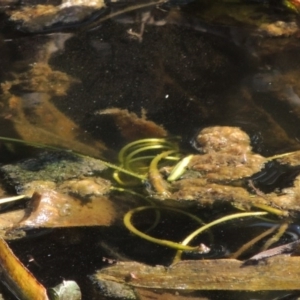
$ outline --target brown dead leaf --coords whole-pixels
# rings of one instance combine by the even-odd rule
[[[31,227],[35,228],[42,227],[63,227],[86,226],[109,226],[114,220],[116,215],[114,207],[111,201],[106,196],[100,196],[90,197],[89,200],[84,200],[50,190],[44,190],[41,194],[37,193],[34,194],[28,206],[27,211],[28,217],[21,221],[18,225],[20,227]]]
[[[92,196],[85,200],[68,195],[49,189],[45,189],[39,193],[34,193],[25,210],[18,210],[0,214],[0,230],[4,231],[13,229],[15,230],[24,228],[46,228],[65,227],[88,226],[109,226],[115,221],[117,214],[114,204],[108,197],[99,195],[97,196]]]

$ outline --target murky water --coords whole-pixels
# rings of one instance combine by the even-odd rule
[[[114,1],[101,9],[86,13],[85,19],[68,23],[56,10],[57,22],[43,21],[44,15],[38,20],[8,21],[7,12],[21,10],[8,1],[5,5],[0,2],[2,12],[0,54],[0,79],[2,90],[0,102],[0,136],[66,148],[84,154],[116,162],[116,154],[132,137],[125,133],[110,113],[100,113],[109,108],[125,109],[163,126],[170,136],[179,136],[182,149],[188,152],[194,152],[191,142],[199,129],[213,125],[239,126],[249,134],[254,151],[266,156],[300,149],[300,130],[299,66],[300,62],[298,13],[279,3],[246,1],[239,3],[211,3],[207,1],[170,1],[158,4],[146,4],[141,8],[139,3]],[[17,255],[47,288],[67,279],[75,279],[83,291],[83,299],[90,299],[88,278],[94,271],[108,264],[103,258],[111,255],[114,249],[128,258],[152,264],[169,264],[174,252],[150,244],[130,235],[120,224],[113,228],[55,229],[43,236],[12,242],[11,246]],[[231,252],[257,233],[248,224],[235,222],[221,230],[215,229],[216,249],[224,249]],[[180,240],[192,231],[194,226],[175,214],[166,214],[152,234],[172,240]],[[23,157],[36,155],[36,150],[1,144],[1,163],[13,162]],[[218,292],[206,295],[210,299],[271,299],[278,297],[281,293],[234,294]],[[208,221],[230,212],[232,208],[225,207],[212,213],[210,209],[198,210]],[[153,214],[139,220],[142,227],[151,226]],[[35,258],[34,262],[28,262],[31,255]],[[215,257],[224,255],[220,250]],[[287,234],[285,242],[292,239]]]

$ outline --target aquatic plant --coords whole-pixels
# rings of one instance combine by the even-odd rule
[[[153,243],[175,249],[177,252],[173,262],[180,260],[181,254],[183,250],[194,251],[201,253],[203,253],[204,249],[203,244],[196,246],[190,246],[188,245],[196,236],[214,226],[237,218],[251,217],[265,215],[268,213],[266,212],[252,212],[238,213],[226,216],[204,225],[204,223],[201,219],[194,215],[179,209],[168,207],[144,206],[130,210],[124,217],[124,224],[128,230],[140,237],[144,239]],[[193,232],[180,243],[175,242],[167,240],[155,238],[140,231],[133,225],[131,220],[133,215],[139,212],[150,209],[170,210],[182,214],[183,214],[203,225],[199,228]]]
[[[180,155],[178,145],[169,139],[159,138],[150,138],[146,139],[141,139],[128,144],[119,151],[118,158],[120,165],[120,169],[116,169],[113,175],[114,178],[119,184],[127,186],[139,184],[142,182],[150,181],[153,186],[161,193],[166,192],[166,188],[158,169],[158,164],[162,159],[170,161],[178,161]],[[131,172],[131,174],[137,174],[133,177],[140,179],[140,181],[132,181],[132,178],[121,179],[121,173],[127,173],[123,170]]]
[[[120,151],[119,158],[122,168],[127,168],[131,171],[143,174],[144,178],[144,182],[151,184],[152,191],[154,192],[154,199],[162,197],[163,200],[172,198],[168,183],[171,183],[181,178],[185,173],[194,155],[182,156],[177,148],[172,149],[174,146],[163,139],[152,139],[150,140],[139,140],[126,146]],[[226,216],[211,222],[202,226],[190,235],[180,243],[153,237],[139,230],[133,225],[132,220],[133,215],[142,211],[152,209],[157,212],[161,210],[172,210],[188,216],[193,219],[197,220],[197,217],[182,210],[177,209],[164,206],[158,206],[154,204],[150,206],[143,206],[130,210],[124,217],[124,224],[129,231],[146,240],[163,246],[172,248],[177,250],[174,260],[175,262],[181,259],[182,251],[192,251],[199,252],[204,251],[200,245],[196,246],[187,245],[198,235],[211,227],[236,218],[267,215],[269,213],[276,216],[287,216],[285,211],[256,201],[252,201],[249,206],[264,210],[259,212],[244,212]],[[265,242],[263,249],[266,249],[279,240],[286,230],[289,222],[286,222],[281,225],[275,224],[273,228],[262,233],[244,245],[233,254],[233,257],[237,257],[260,240],[277,230],[277,234]],[[160,162],[167,159],[177,160],[177,164],[159,166]],[[145,165],[132,168],[131,164],[137,161],[142,161],[147,164]],[[162,151],[156,155],[146,155],[145,152],[151,150]],[[264,195],[252,183],[255,193]],[[285,156],[290,154],[285,154],[270,158],[266,161]],[[159,220],[156,216],[155,223],[155,227]],[[163,177],[162,173],[165,173]]]
[[[243,212],[225,216],[206,224],[198,217],[181,209],[157,205],[155,199],[156,198],[170,199],[172,196],[169,185],[173,182],[181,178],[185,173],[189,164],[193,158],[193,155],[184,156],[180,151],[175,139],[157,138],[150,138],[138,140],[128,144],[121,149],[119,153],[118,158],[120,165],[113,164],[104,160],[100,160],[105,166],[114,170],[113,177],[120,186],[112,186],[109,190],[124,193],[129,193],[140,198],[150,204],[149,206],[141,206],[133,209],[126,213],[123,220],[125,227],[131,232],[144,239],[157,244],[177,250],[174,260],[174,262],[180,260],[182,251],[192,251],[200,253],[207,251],[203,244],[195,246],[190,246],[189,243],[198,235],[206,231],[212,227],[237,218],[254,217],[265,215],[269,213],[281,216],[285,214],[281,210],[270,206],[258,203],[251,203],[251,206],[265,210],[258,212]],[[190,234],[181,242],[176,242],[168,240],[155,238],[146,233],[156,227],[160,220],[160,211],[167,210],[182,214],[202,225],[202,226]],[[266,232],[261,234],[247,243],[234,253],[233,256],[237,257],[255,243],[279,228],[277,235],[265,243],[265,248],[270,247],[285,231],[288,225],[274,225],[274,227]],[[132,222],[132,218],[135,214],[147,210],[155,210],[155,218],[151,226],[144,232],[137,229]],[[36,147],[54,150],[62,150],[55,147],[48,146],[7,138],[0,138],[2,140],[6,142],[17,142]],[[131,186],[145,184],[149,193],[141,194],[130,189]],[[24,198],[24,194],[19,196],[6,198],[2,202],[12,201]],[[80,157],[83,155],[75,153]]]

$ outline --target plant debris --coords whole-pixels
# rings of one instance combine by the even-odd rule
[[[299,199],[300,195],[300,169],[295,168],[295,165],[299,166],[297,159],[300,155],[298,151],[269,158],[264,157],[258,154],[252,152],[248,135],[239,128],[235,127],[217,126],[203,129],[196,138],[197,148],[202,154],[193,156],[188,165],[187,170],[178,180],[172,181],[168,191],[169,195],[165,195],[158,192],[154,197],[158,199],[167,200],[171,202],[175,200],[183,205],[197,204],[203,206],[226,202],[243,209],[250,209],[252,206],[268,208],[279,215],[288,215],[288,211],[300,211],[300,203]],[[256,183],[255,178],[261,177],[256,175],[260,173],[269,161],[278,162],[284,169],[288,166],[294,170],[293,182],[276,190],[275,186],[271,192],[264,193],[255,187]],[[274,172],[271,168],[270,172]]]
[[[114,265],[98,271],[92,278],[95,294],[118,298],[122,295],[122,299],[138,299],[139,289],[147,289],[153,291],[163,291],[168,290],[168,292],[184,290],[186,291],[205,290],[257,291],[265,290],[297,290],[299,287],[298,279],[300,275],[299,267],[300,261],[299,257],[280,256],[268,259],[267,263],[243,267],[243,262],[232,259],[200,260],[192,261],[182,261],[167,268],[162,266],[157,266],[153,267],[135,262],[119,262]]]
[[[5,241],[0,237],[0,267],[2,279],[12,292],[18,299],[25,300],[39,299],[40,300],[48,300],[46,289],[37,280],[25,267],[13,253]]]

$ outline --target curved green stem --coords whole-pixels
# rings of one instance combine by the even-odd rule
[[[2,204],[15,201],[18,200],[24,199],[24,198],[28,196],[25,195],[20,195],[16,196],[7,197],[0,199],[0,204]]]
[[[175,148],[175,144],[172,143],[165,139],[157,138],[150,138],[146,139],[141,139],[130,143],[125,146],[121,149],[119,153],[118,158],[121,163],[124,163],[124,161],[128,155],[127,152],[131,153],[133,151],[137,149],[139,149],[146,146],[158,145],[162,145],[166,148],[173,149]],[[131,150],[131,151],[128,150],[132,149]]]
[[[178,148],[176,144],[170,142],[166,139],[156,138],[151,138],[147,139],[141,139],[128,144],[121,149],[118,156],[119,161],[123,166],[118,170],[129,175],[143,180],[146,178],[146,174],[141,176],[141,169],[132,167],[132,163],[140,161],[153,159],[151,163],[153,164],[153,160],[155,161],[156,156],[155,152],[164,150],[172,150],[172,152],[178,152]],[[118,174],[114,174],[114,178],[121,184],[127,184],[122,181]],[[111,168],[117,169],[115,165],[110,165],[106,164]],[[145,156],[140,154],[145,153]],[[147,167],[146,170],[150,168]]]
[[[130,170],[130,166],[129,161],[133,159],[133,157],[142,152],[150,151],[153,150],[157,150],[164,149],[166,148],[162,145],[156,144],[158,145],[154,145],[143,147],[131,152],[124,160],[123,164],[126,169]]]
[[[124,224],[128,230],[140,237],[148,241],[164,246],[178,250],[198,251],[199,247],[198,246],[194,247],[183,245],[180,243],[173,242],[168,240],[154,238],[140,231],[133,226],[131,220],[132,216],[136,213],[145,210],[150,209],[162,209],[157,207],[153,206],[142,206],[144,207],[140,207],[130,210],[124,217]],[[203,221],[197,217],[192,215],[192,214],[187,213],[174,208],[170,208],[164,207],[165,208],[161,208],[164,209],[170,210],[182,213],[203,224]]]
[[[229,221],[238,218],[246,217],[250,217],[264,215],[269,214],[266,212],[246,212],[244,213],[238,213],[226,216],[209,223],[201,227],[195,231],[190,234],[187,238],[183,240],[182,245],[186,245],[199,234],[211,227],[227,221]],[[174,263],[180,260],[182,251],[177,251],[177,252],[173,261],[173,263]]]
[[[143,199],[143,200],[147,202],[153,207],[157,207],[155,203],[150,199],[141,194],[135,192],[131,190],[117,187],[111,187],[110,190],[122,192],[125,192],[133,195]],[[155,228],[158,225],[161,215],[160,211],[158,210],[159,209],[155,210],[155,219],[153,223],[149,228],[144,231],[147,232],[148,232]]]
[[[131,176],[140,180],[143,181],[147,178],[146,177],[142,175],[129,171],[123,168],[107,162],[100,160],[104,164],[108,167],[110,168],[118,171]]]
[[[140,174],[147,173],[149,169],[149,165],[151,161],[155,158],[156,155],[151,155],[146,156],[142,156],[134,158],[130,158],[132,159],[126,161],[126,166],[128,166],[128,168],[127,169],[138,173]],[[167,160],[177,161],[181,158],[174,156],[169,156],[164,158]],[[144,165],[142,166],[138,166],[137,168],[133,168],[132,165],[133,164],[139,162],[141,162],[144,161]],[[147,163],[148,161],[148,165]]]

